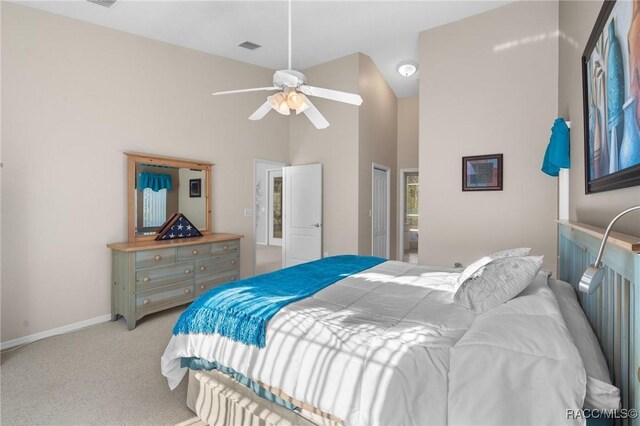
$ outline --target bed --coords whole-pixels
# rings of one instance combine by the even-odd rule
[[[580,413],[585,399],[589,377],[555,295],[548,285],[549,274],[541,270],[526,288],[510,301],[478,315],[453,301],[460,271],[420,266],[390,261],[345,278],[306,298],[284,307],[269,321],[264,349],[215,334],[178,334],[173,336],[162,358],[162,371],[173,389],[188,371],[183,360],[193,358],[213,361],[239,375],[240,380],[221,373],[190,370],[189,375],[189,406],[209,424],[347,424],[351,425],[404,424],[583,424],[585,418],[567,413]],[[257,387],[290,404],[288,408],[257,396],[250,386]],[[243,378],[250,380],[251,386],[241,383]]]

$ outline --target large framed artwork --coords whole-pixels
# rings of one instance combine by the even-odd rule
[[[582,61],[583,82],[585,151],[585,190],[586,194],[640,185],[640,0],[605,1],[584,51]]]

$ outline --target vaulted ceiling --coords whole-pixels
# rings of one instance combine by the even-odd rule
[[[84,0],[18,1],[17,3],[126,32],[274,69],[287,68],[287,1],[185,1],[119,0],[109,8]],[[398,97],[418,95],[418,73],[411,77],[401,77],[396,70],[397,64],[408,59],[417,62],[419,32],[504,5],[513,0],[491,1],[328,1],[293,0],[292,9],[293,30],[292,39],[292,68],[300,70],[356,52],[362,52],[372,58]],[[245,40],[262,46],[252,51],[237,46]]]

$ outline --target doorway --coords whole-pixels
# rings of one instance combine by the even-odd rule
[[[282,205],[283,201],[282,182],[282,168],[288,164],[275,161],[255,159],[254,164],[254,253],[254,274],[260,274],[274,271],[282,268]]]
[[[372,255],[388,259],[390,254],[390,201],[390,178],[389,180],[390,167],[374,163],[372,165],[372,207],[371,211],[372,231]]]
[[[399,178],[400,186],[399,191],[400,207],[398,235],[398,259],[411,263],[418,264],[419,220],[419,176],[418,169],[401,169]]]

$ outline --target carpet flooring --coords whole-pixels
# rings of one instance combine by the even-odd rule
[[[193,413],[186,406],[186,377],[175,391],[170,391],[160,371],[160,358],[170,338],[173,325],[185,307],[183,306],[147,316],[140,320],[134,331],[128,331],[124,320],[109,322],[67,334],[51,337],[0,354],[0,424],[5,425],[155,425],[196,424]]]

